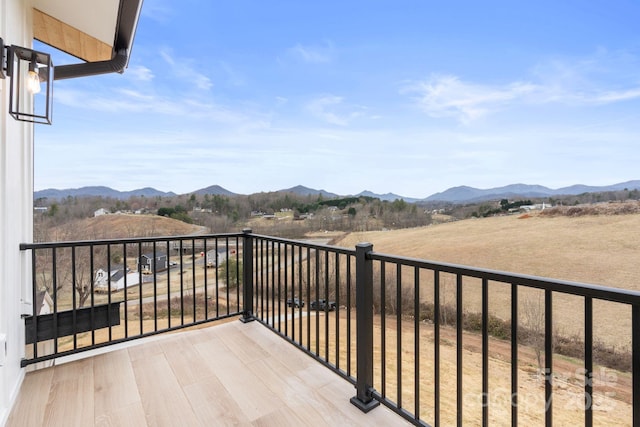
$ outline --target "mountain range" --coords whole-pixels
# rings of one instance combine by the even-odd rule
[[[321,196],[328,199],[349,196],[364,196],[377,198],[388,201],[400,199],[410,203],[426,202],[472,203],[490,200],[522,198],[542,198],[602,192],[628,190],[640,190],[640,179],[606,186],[575,185],[556,189],[552,189],[539,185],[515,184],[489,189],[480,189],[467,186],[453,187],[422,199],[404,197],[393,193],[377,194],[366,190],[354,195],[340,195],[323,190],[317,190],[300,185],[276,191],[283,193],[291,193],[302,196]],[[34,199],[46,198],[53,199],[61,199],[69,197],[97,196],[118,199],[127,199],[133,196],[140,197],[170,197],[178,195],[172,192],[163,192],[150,187],[128,191],[120,191],[104,186],[92,186],[73,189],[47,189],[34,192]],[[213,185],[187,194],[234,196],[240,196],[218,185]]]
[[[122,199],[127,199],[131,197],[154,197],[158,196],[167,197],[178,195],[172,192],[163,192],[150,187],[143,188],[129,191],[120,191],[104,186],[88,186],[75,189],[47,189],[34,192],[34,199],[44,198],[57,199],[61,199],[69,197],[77,197],[98,196],[107,198]]]
[[[481,189],[465,186],[453,187],[443,192],[434,194],[422,200],[424,201],[435,202],[468,203],[499,199],[512,199],[517,197],[536,198],[543,198],[557,196],[577,195],[585,193],[593,193],[615,191],[640,189],[640,180],[635,180],[606,186],[598,186],[576,185],[555,189],[551,189],[547,187],[538,185],[516,184],[489,189]]]

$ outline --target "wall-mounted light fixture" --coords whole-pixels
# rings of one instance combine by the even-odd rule
[[[9,113],[15,120],[46,124],[51,124],[52,110],[52,85],[54,68],[49,54],[18,46],[5,46],[0,38],[0,78],[11,77],[9,96]]]

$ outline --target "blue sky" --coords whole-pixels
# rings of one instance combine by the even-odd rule
[[[377,0],[304,2],[273,0],[195,1],[145,0],[130,63],[126,73],[59,81],[54,84],[53,126],[36,125],[35,190],[103,185],[124,191],[148,186],[182,194],[215,184],[240,194],[285,189],[298,184],[346,195],[366,190],[421,198],[460,184],[486,189],[516,183],[538,184],[556,188],[574,184],[605,185],[640,178],[640,1],[477,1]],[[76,61],[58,53],[53,65]]]

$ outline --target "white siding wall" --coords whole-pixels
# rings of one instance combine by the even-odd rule
[[[20,368],[20,361],[24,354],[24,327],[20,315],[31,308],[29,254],[19,252],[19,243],[31,241],[33,224],[33,125],[16,121],[8,115],[9,89],[10,79],[0,79],[0,335],[6,336],[6,349],[0,345],[0,414],[0,426],[4,425],[23,378],[24,370]],[[32,46],[31,0],[0,0],[0,36],[6,45],[14,44],[28,47]]]

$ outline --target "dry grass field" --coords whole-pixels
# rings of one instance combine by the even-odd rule
[[[48,241],[81,240],[127,238],[141,237],[174,236],[195,234],[203,231],[203,227],[168,218],[155,215],[109,214],[70,222],[54,228],[49,232]]]
[[[631,289],[640,289],[640,282],[636,276],[640,235],[640,214],[572,217],[563,216],[551,217],[537,215],[507,216],[465,220],[412,229],[358,233],[354,232],[336,243],[341,246],[353,247],[358,242],[371,242],[375,251],[431,260],[588,283]]]
[[[352,248],[357,242],[370,242],[378,252],[470,266],[627,289],[640,290],[640,281],[637,276],[638,251],[640,238],[640,214],[621,215],[594,215],[574,217],[565,216],[519,215],[472,219],[413,229],[359,233],[351,233],[335,244]],[[624,305],[596,301],[594,305],[595,340],[623,349],[630,348],[630,308]],[[554,299],[554,315],[557,332],[567,336],[582,335],[583,301],[576,297],[556,295]],[[506,285],[497,285],[490,294],[490,311],[504,319],[508,319],[510,296]],[[465,283],[464,292],[465,309],[471,312],[478,312],[480,308],[480,288],[472,283]],[[521,302],[537,303],[541,297],[541,291],[522,292]],[[449,300],[453,301],[453,277],[445,285],[445,292],[449,292]]]

